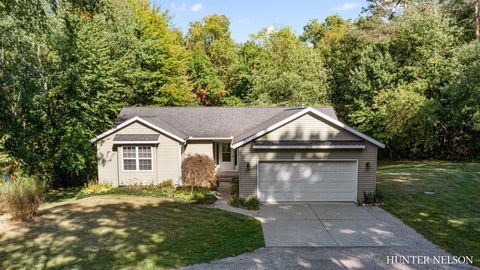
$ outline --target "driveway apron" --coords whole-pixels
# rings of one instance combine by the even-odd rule
[[[389,229],[387,225],[379,221],[368,212],[365,207],[359,207],[353,204],[307,203],[303,203],[293,204],[275,204],[263,205],[259,212],[259,216],[262,222],[262,227],[267,247],[368,247],[391,246],[405,246],[405,244]]]

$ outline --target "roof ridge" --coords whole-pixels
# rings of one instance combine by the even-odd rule
[[[333,106],[331,105],[318,105],[316,106],[125,106],[121,108],[124,109],[128,109],[132,108],[136,109],[141,108],[180,108],[200,108],[204,109],[223,108],[230,108],[234,109],[241,108],[256,108],[260,109],[267,108],[265,109],[275,108],[296,109],[304,109],[308,107],[317,108],[333,108]]]

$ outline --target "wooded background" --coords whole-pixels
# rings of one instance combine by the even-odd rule
[[[388,147],[380,153],[383,159],[478,159],[480,155],[480,33],[479,1],[454,1],[372,0],[356,20],[345,20],[338,16],[330,16],[323,21],[307,18],[303,33],[296,34],[288,27],[252,33],[250,41],[238,45],[232,40],[229,29],[230,21],[226,16],[212,15],[191,23],[186,35],[172,25],[168,11],[153,6],[146,0],[0,0],[0,165],[5,170],[19,170],[26,174],[49,180],[51,184],[77,184],[96,178],[95,146],[87,141],[110,127],[122,106],[173,106],[196,105],[220,106],[295,105],[333,105],[341,120],[385,143]]]

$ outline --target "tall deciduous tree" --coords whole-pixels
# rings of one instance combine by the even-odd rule
[[[257,104],[290,104],[294,105],[311,104],[323,104],[328,103],[328,97],[329,89],[327,81],[328,77],[328,72],[324,67],[321,57],[314,48],[309,47],[300,41],[294,34],[290,28],[282,28],[282,29],[271,31],[265,29],[254,37],[257,42],[265,47],[265,52],[266,56],[253,73],[253,86],[248,98],[250,102]]]

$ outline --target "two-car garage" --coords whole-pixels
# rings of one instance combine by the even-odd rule
[[[292,161],[284,160],[280,161],[258,161],[258,196],[261,201],[266,202],[295,201],[357,201],[357,186],[358,164],[358,160],[308,160]]]

